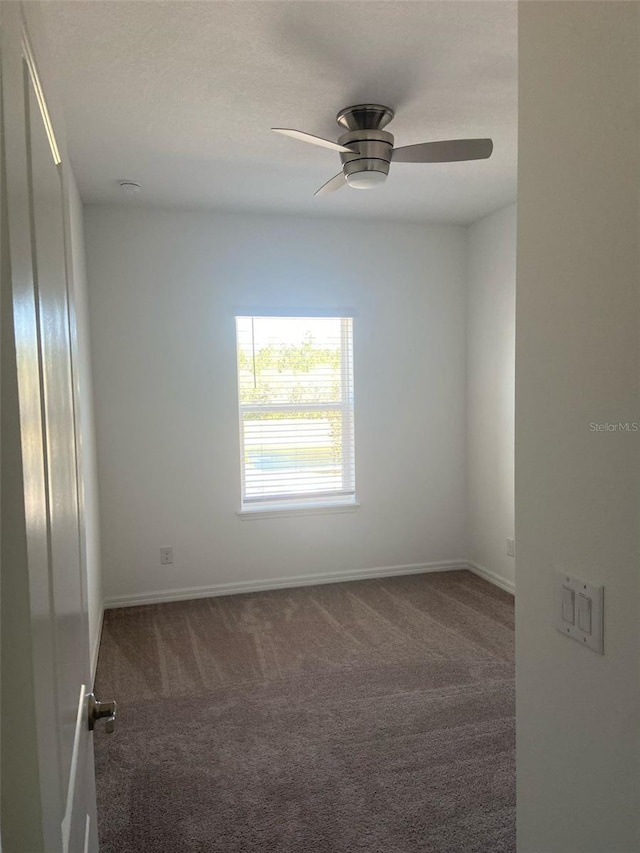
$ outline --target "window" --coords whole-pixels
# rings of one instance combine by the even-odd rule
[[[236,316],[243,511],[349,505],[355,504],[352,318],[343,317],[290,317]]]

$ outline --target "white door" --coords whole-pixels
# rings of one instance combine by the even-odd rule
[[[3,433],[2,706],[2,840],[4,853],[81,853],[98,851],[92,742],[88,721],[88,698],[91,688],[85,572],[82,557],[82,522],[79,498],[80,456],[76,433],[77,419],[73,362],[75,350],[69,240],[66,225],[65,159],[46,102],[46,80],[41,80],[20,3],[6,3],[2,13],[2,78],[8,246],[9,281],[3,281],[3,378],[3,416],[12,428]],[[5,458],[14,468],[10,494],[5,483]],[[5,525],[6,496],[14,503],[12,524]],[[5,534],[15,539],[5,561]]]

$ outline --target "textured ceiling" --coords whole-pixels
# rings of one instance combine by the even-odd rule
[[[56,64],[68,129],[70,155],[85,202],[123,201],[117,179],[128,178],[143,183],[143,192],[126,203],[217,209],[467,223],[516,199],[517,65],[516,3],[504,2],[334,0],[155,2],[140,0],[49,0],[41,5],[45,26]],[[472,163],[425,165],[393,164],[387,184],[370,192],[347,189],[315,200],[312,192],[340,169],[339,155],[271,133],[270,126],[294,127],[335,139],[339,132],[334,116],[341,107],[365,101],[387,104],[397,111],[389,128],[400,145],[447,138],[492,136],[496,145],[491,160]]]

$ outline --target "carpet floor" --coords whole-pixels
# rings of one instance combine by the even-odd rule
[[[515,853],[515,806],[513,598],[467,571],[461,571],[338,584],[110,610],[105,615],[96,685],[98,696],[119,701],[117,729],[111,737],[97,726],[95,743],[101,853]]]

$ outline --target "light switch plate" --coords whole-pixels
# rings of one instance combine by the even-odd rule
[[[591,584],[584,580],[559,571],[555,571],[554,597],[555,624],[558,631],[600,654],[604,654],[603,635],[603,587]],[[570,617],[568,601],[573,591],[573,621]]]

